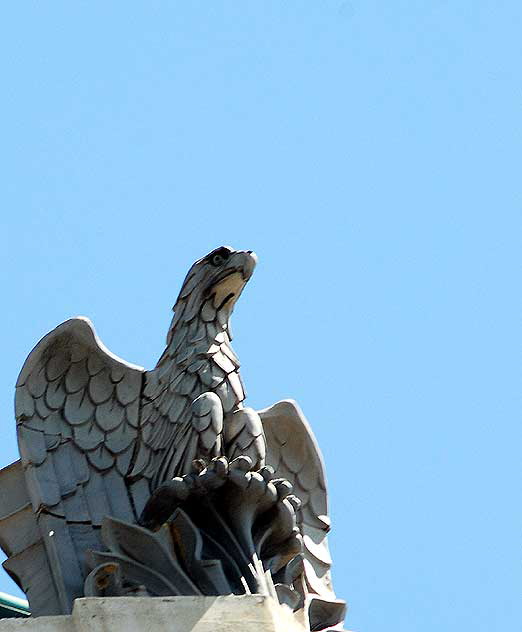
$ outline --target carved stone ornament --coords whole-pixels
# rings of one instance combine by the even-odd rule
[[[245,393],[239,370],[239,362],[232,349],[229,321],[234,305],[251,276],[257,260],[255,254],[221,246],[191,266],[176,302],[165,349],[151,372],[121,360],[105,348],[87,319],[79,317],[66,321],[44,337],[28,356],[17,381],[15,403],[20,460],[0,472],[0,545],[8,557],[3,567],[26,593],[34,616],[70,613],[75,598],[85,596],[148,596],[254,594],[271,595],[290,607],[313,630],[340,629],[346,603],[335,598],[330,581],[330,559],[326,538],[329,526],[324,465],[314,436],[297,403],[287,399],[259,412],[244,406]]]

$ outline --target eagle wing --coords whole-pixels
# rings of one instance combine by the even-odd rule
[[[293,492],[301,501],[300,516],[304,547],[304,577],[306,584],[306,591],[327,600],[335,599],[330,578],[331,559],[328,548],[326,536],[330,527],[328,515],[325,469],[321,453],[312,431],[304,415],[294,400],[283,400],[266,409],[259,411],[267,441],[267,450],[266,463],[274,468],[277,476],[287,479],[293,486]]]
[[[99,547],[99,529],[105,515],[135,522],[148,497],[149,485],[146,478],[136,476],[131,483],[125,478],[132,465],[139,431],[140,407],[144,370],[140,367],[129,364],[110,353],[99,340],[90,322],[84,318],[74,318],[63,323],[43,338],[28,356],[17,381],[15,403],[18,440],[28,492],[49,557],[58,561],[53,566],[54,580],[65,611],[70,609],[70,595],[82,596],[84,572],[80,562],[86,549]]]
[[[209,459],[222,454],[223,407],[218,394],[208,391],[201,393],[201,386],[196,368],[203,364],[209,364],[210,360],[196,357],[187,367],[170,367],[174,375],[170,380],[161,381],[157,370],[146,373],[144,387],[141,438],[131,476],[140,471],[151,478],[153,488],[173,477],[188,473],[192,470],[192,460],[203,457]],[[172,387],[178,389],[177,393],[172,392]]]

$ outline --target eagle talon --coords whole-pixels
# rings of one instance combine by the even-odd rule
[[[228,460],[224,457],[214,457],[207,468],[221,478],[225,478],[228,473]]]
[[[278,499],[281,500],[285,499],[293,490],[293,486],[288,480],[284,479],[273,479],[272,482],[276,489],[278,495]]]
[[[192,472],[196,474],[202,474],[205,470],[207,466],[205,461],[202,459],[196,459],[192,461]]]
[[[302,504],[301,500],[295,495],[293,494],[289,494],[286,498],[286,499],[292,506],[296,512],[299,510]]]
[[[253,463],[252,459],[247,456],[243,455],[237,457],[231,461],[229,465],[230,469],[241,470],[239,471],[248,472],[251,470]]]
[[[258,472],[264,479],[264,480],[268,482],[272,480],[274,476],[275,472],[274,468],[273,467],[269,465],[264,465],[266,466],[261,467]]]

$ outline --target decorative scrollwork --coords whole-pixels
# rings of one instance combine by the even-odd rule
[[[293,588],[293,581],[302,570],[301,558],[302,537],[295,517],[301,501],[291,494],[292,486],[287,480],[273,478],[273,469],[267,466],[253,472],[251,459],[242,455],[230,462],[224,457],[214,459],[207,464],[200,460],[194,462],[193,473],[175,479],[159,487],[150,498],[137,526],[107,516],[102,524],[102,539],[109,551],[89,551],[88,562],[92,570],[86,579],[85,594],[90,596],[135,594],[156,596],[185,595],[265,594],[274,596],[296,609],[302,605],[302,596]]]

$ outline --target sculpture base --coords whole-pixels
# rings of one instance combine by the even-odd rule
[[[73,613],[69,615],[20,619],[0,619],[0,632],[144,632],[239,632],[305,632],[306,628],[297,621],[289,608],[282,606],[272,598],[258,595],[243,595],[239,596],[189,596],[144,598],[136,597],[88,598],[77,599],[74,603]]]

